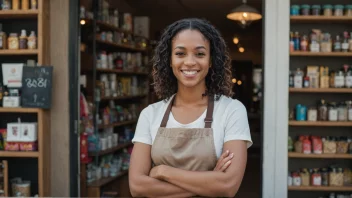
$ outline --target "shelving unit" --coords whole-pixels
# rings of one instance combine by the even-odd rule
[[[37,178],[28,178],[27,175],[23,175],[28,179],[32,179],[38,184],[38,188],[34,193],[32,188],[32,196],[38,193],[38,197],[47,197],[51,196],[51,180],[50,173],[51,175],[50,164],[51,159],[50,148],[50,111],[37,108],[8,108],[0,107],[0,116],[16,116],[20,117],[23,115],[32,119],[35,119],[38,125],[37,131],[38,133],[38,151],[29,152],[21,151],[11,152],[13,151],[0,151],[0,159],[7,157],[9,166],[8,167],[9,173],[8,177],[13,177],[11,174],[15,168],[11,166],[11,162],[15,158],[19,158],[22,160],[28,160],[33,157],[37,162],[37,171],[38,173]],[[14,56],[19,59],[23,57],[33,56],[33,59],[36,59],[38,66],[49,64],[49,29],[49,0],[38,0],[37,3],[38,7],[37,10],[0,10],[0,21],[10,21],[14,24],[28,19],[35,21],[36,26],[37,44],[37,49],[33,50],[25,49],[27,50],[18,50],[0,49],[1,63],[6,62],[10,56]],[[25,163],[17,165],[23,169],[27,169],[28,173],[35,171],[27,167]],[[8,33],[5,27],[4,32]],[[6,128],[6,126],[0,126],[2,128]],[[8,186],[5,188],[9,188],[9,184]],[[21,121],[26,121],[25,119]]]
[[[95,90],[98,88],[95,82],[102,74],[106,74],[110,77],[111,74],[116,74],[117,78],[128,78],[136,77],[138,82],[146,82],[146,85],[149,85],[149,69],[145,64],[143,67],[134,67],[132,60],[127,69],[125,64],[122,71],[111,67],[107,68],[97,68],[97,58],[102,50],[107,54],[116,52],[137,53],[141,53],[142,57],[149,54],[149,47],[141,48],[142,44],[140,43],[135,46],[119,43],[134,43],[132,42],[115,42],[111,42],[101,38],[101,32],[124,33],[125,38],[130,35],[132,39],[141,38],[145,38],[123,29],[102,21],[97,17],[92,19],[84,18],[85,24],[82,28],[82,42],[86,45],[89,50],[81,53],[82,60],[81,64],[82,74],[87,75],[87,97],[90,102],[94,101],[95,109],[94,115],[97,115],[100,110],[109,105],[111,101],[114,101],[115,105],[119,105],[124,108],[130,104],[136,104],[145,107],[149,104],[148,98],[149,94],[141,91],[133,95],[121,94],[118,96],[112,96],[100,95],[97,100]],[[101,197],[103,190],[113,185],[112,189],[118,191],[119,196],[130,196],[128,186],[126,188],[126,182],[128,185],[128,170],[123,171],[115,177],[102,178],[91,183],[87,183],[87,179],[85,178],[87,166],[81,163],[81,196],[86,197]],[[132,131],[137,123],[137,117],[132,120],[124,121],[119,121],[115,123],[106,124],[94,123],[95,133],[99,135],[104,131],[113,129],[113,133],[123,134],[122,127],[129,127]],[[93,163],[97,166],[99,160],[106,155],[118,153],[133,146],[132,142],[126,142],[105,150],[94,152],[89,152],[88,155],[93,159]],[[89,7],[93,9],[94,16],[98,16],[98,9],[99,4],[97,0],[85,2],[85,7]],[[118,10],[121,13],[124,9],[119,7]],[[146,86],[145,89],[149,90],[149,86]],[[119,58],[123,59],[121,54]],[[83,33],[89,33],[86,35]]]
[[[351,32],[352,17],[322,16],[290,16],[290,31],[294,32],[297,31],[306,35],[312,29],[320,29],[324,32],[330,32],[333,40],[335,40],[335,36],[342,31],[346,31]],[[329,71],[340,69],[343,64],[351,65],[352,52],[321,52],[299,51],[294,51],[290,53],[290,70],[294,71],[295,69],[307,66],[329,66]],[[349,130],[352,125],[351,121],[340,122],[326,121],[301,121],[289,120],[289,134],[295,142],[297,135],[332,136],[344,136],[351,137]],[[314,106],[319,99],[325,99],[329,102],[334,101],[343,101],[351,97],[352,89],[346,88],[289,88],[289,108],[293,109],[296,104],[300,104],[310,106]],[[296,168],[325,168],[330,165],[335,164],[345,167],[350,167],[350,161],[352,158],[352,154],[323,154],[308,154],[293,152],[288,152],[288,171],[298,170]],[[325,198],[328,194],[324,192],[333,192],[337,193],[344,192],[352,192],[352,186],[288,186],[288,197],[317,198],[322,197],[323,193]],[[291,5],[296,4],[298,5],[307,4],[311,5],[316,4],[346,4],[344,3],[327,0],[323,2],[310,2],[306,0],[291,0]],[[327,23],[330,25],[322,26]]]

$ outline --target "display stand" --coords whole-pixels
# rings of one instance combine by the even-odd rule
[[[33,158],[37,159],[37,166],[38,174],[36,179],[38,182],[38,188],[37,192],[39,197],[47,197],[51,195],[50,172],[50,162],[51,158],[50,153],[50,122],[49,120],[50,114],[49,110],[45,110],[38,108],[6,108],[0,107],[0,117],[5,117],[9,116],[21,118],[23,115],[31,120],[35,120],[38,124],[38,151],[29,152],[21,151],[14,152],[8,151],[0,151],[0,159],[7,157],[9,165],[6,169],[10,171],[8,177],[12,177],[11,174],[17,166],[12,168],[11,163],[12,158]],[[49,0],[37,0],[37,10],[0,10],[0,21],[13,24],[27,20],[35,21],[37,40],[37,49],[32,50],[28,49],[18,50],[0,49],[1,63],[24,57],[30,57],[37,60],[38,66],[49,64],[49,41],[48,37],[49,33]],[[31,173],[31,169],[26,169],[26,164],[21,164],[22,168]],[[10,27],[14,29],[19,27]]]

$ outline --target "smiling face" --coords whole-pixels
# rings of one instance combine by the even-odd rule
[[[187,29],[180,32],[175,36],[172,43],[171,65],[174,74],[178,81],[178,88],[183,87],[192,88],[199,87],[205,90],[205,78],[208,73],[209,68],[210,64],[210,46],[209,42],[203,35],[203,34],[196,30],[191,30]]]

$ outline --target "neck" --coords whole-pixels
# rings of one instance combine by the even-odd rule
[[[193,88],[186,87],[179,84],[178,89],[176,96],[176,99],[177,103],[181,104],[185,104],[190,105],[202,103],[207,101],[207,97],[204,97],[203,94],[205,93],[206,89],[205,83],[196,87],[191,87]]]

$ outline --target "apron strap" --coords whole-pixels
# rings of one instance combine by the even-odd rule
[[[206,117],[204,120],[205,124],[205,128],[211,128],[211,126],[213,119],[214,101],[214,96],[208,96],[208,104]],[[172,107],[173,106],[176,95],[171,99],[171,100],[166,110],[161,123],[160,126],[165,128],[167,124]]]

